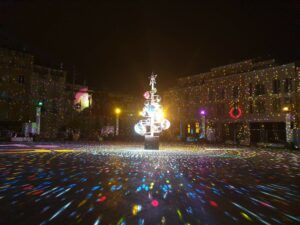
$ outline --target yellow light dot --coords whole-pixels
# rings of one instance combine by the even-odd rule
[[[136,205],[138,204],[134,205],[132,209],[132,213],[133,215],[137,215],[137,213],[141,211],[142,207],[141,205]]]
[[[116,114],[120,114],[121,113],[121,109],[120,108],[116,108],[115,111]]]
[[[243,212],[241,212],[241,215],[246,219],[250,221],[252,221],[250,217],[248,215]]]

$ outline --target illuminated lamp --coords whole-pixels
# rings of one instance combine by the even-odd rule
[[[204,110],[200,110],[200,115],[206,115],[206,111]]]
[[[287,106],[286,106],[281,109],[285,112],[288,112],[289,111],[289,107]]]

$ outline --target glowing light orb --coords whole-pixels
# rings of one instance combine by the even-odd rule
[[[146,133],[146,128],[143,124],[139,122],[140,123],[137,123],[134,127],[135,132],[142,136],[144,136]]]
[[[150,94],[148,90],[147,92],[145,92],[143,96],[144,96],[145,99],[149,99],[150,98]]]
[[[165,119],[164,119],[161,124],[162,129],[164,130],[169,129],[170,125],[171,125],[169,120]]]
[[[120,108],[116,108],[115,111],[116,114],[120,114],[121,113],[121,109]]]

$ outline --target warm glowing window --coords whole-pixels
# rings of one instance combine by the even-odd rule
[[[196,130],[195,128],[195,130],[197,134],[200,133],[200,127],[199,122],[196,122],[195,125]]]

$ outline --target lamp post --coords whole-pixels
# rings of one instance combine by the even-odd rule
[[[38,101],[36,108],[36,125],[37,127],[36,132],[39,136],[40,132],[41,118],[41,109],[43,105],[43,101]]]
[[[291,122],[292,123],[294,118],[292,117],[290,108],[287,106],[286,106],[282,108],[282,111],[286,113],[285,116],[286,133],[286,142],[288,143],[292,143],[293,141],[293,130],[291,126]]]
[[[116,118],[116,128],[115,135],[118,136],[119,134],[119,116],[121,112],[121,109],[120,108],[116,108],[115,110]]]
[[[206,111],[204,110],[200,110],[201,120],[201,135],[200,137],[204,139],[206,138],[206,129],[205,125],[206,121],[205,122]]]

